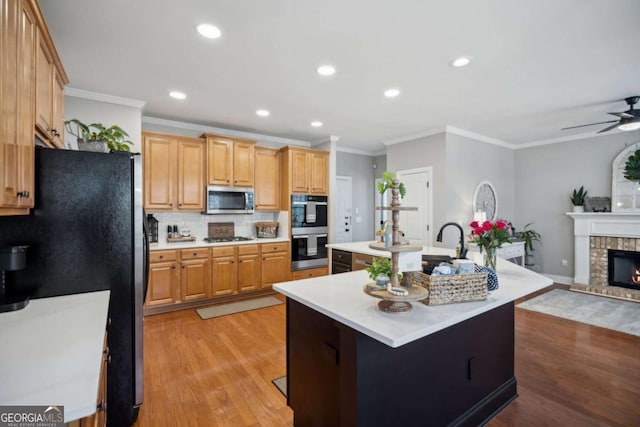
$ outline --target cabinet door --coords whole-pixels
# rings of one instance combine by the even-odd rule
[[[233,148],[233,186],[250,187],[254,187],[254,159],[255,145],[254,143],[235,141]]]
[[[275,252],[262,255],[262,287],[265,288],[270,287],[274,283],[282,282],[291,280],[291,261],[288,252]]]
[[[255,253],[256,254],[238,255],[238,288],[239,292],[250,291],[261,289],[261,258],[259,254]]]
[[[204,174],[205,144],[193,141],[178,141],[178,210],[193,210],[204,211],[205,205]]]
[[[308,160],[308,153],[304,151],[291,150],[291,191],[299,193],[309,193],[308,177],[309,167]]]
[[[182,301],[188,301],[211,297],[211,279],[208,259],[194,259],[192,260],[183,260],[181,263],[181,293]]]
[[[150,263],[149,274],[149,280],[145,305],[149,307],[159,305],[170,304],[179,301],[179,277],[177,271],[177,261]]]
[[[52,67],[53,76],[52,81],[52,134],[51,136],[53,145],[58,148],[64,148],[64,83],[58,72],[55,71],[55,67]]]
[[[207,137],[207,181],[209,185],[227,186],[231,186],[233,162],[233,141],[229,139],[214,137]]]
[[[213,296],[235,294],[237,291],[237,279],[236,256],[226,256],[224,257],[216,257],[212,258],[212,274],[211,278],[213,287]]]
[[[170,210],[173,208],[174,190],[177,162],[175,158],[175,140],[158,135],[144,135],[143,139],[144,165],[144,187],[145,191],[144,198],[144,208],[150,210]]]
[[[259,148],[255,148],[255,210],[267,210],[269,211],[280,210],[280,154],[278,150]]]
[[[47,45],[40,31],[38,31],[38,36],[36,52],[36,126],[47,139],[51,139],[51,135],[53,112],[53,104],[52,100],[53,80],[54,76],[53,69],[53,58]]]
[[[310,167],[309,179],[310,185],[310,194],[323,195],[328,195],[328,155],[319,153],[309,153],[310,161],[309,160]]]

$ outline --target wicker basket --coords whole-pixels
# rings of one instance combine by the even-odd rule
[[[427,299],[420,301],[427,305],[437,305],[462,302],[486,300],[488,291],[487,284],[487,273],[478,273],[458,275],[452,275],[432,276],[419,272],[408,272],[409,277],[412,285],[426,287],[429,291],[429,295]]]
[[[256,229],[256,233],[258,238],[276,238],[278,230],[279,222],[255,222]]]

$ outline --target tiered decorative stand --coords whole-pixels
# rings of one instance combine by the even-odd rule
[[[392,198],[390,206],[386,207],[375,207],[379,210],[388,210],[392,211],[392,240],[391,244],[387,246],[383,243],[373,243],[368,246],[372,249],[391,252],[391,263],[392,267],[391,271],[390,282],[385,289],[376,289],[375,283],[370,283],[364,286],[364,292],[373,297],[383,299],[378,303],[378,307],[381,311],[389,313],[398,313],[407,312],[412,309],[411,301],[418,301],[424,299],[428,296],[428,290],[420,286],[411,286],[407,280],[407,286],[401,286],[398,281],[398,264],[399,254],[405,252],[422,252],[422,246],[400,243],[399,220],[399,215],[400,211],[416,211],[417,207],[403,207],[400,202],[399,195],[399,181],[395,178],[392,182]]]

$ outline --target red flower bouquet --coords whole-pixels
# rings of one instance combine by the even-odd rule
[[[496,220],[495,222],[485,221],[481,223],[474,221],[469,224],[472,229],[471,236],[471,241],[478,244],[481,253],[486,250],[485,266],[489,267],[495,270],[495,263],[496,249],[501,247],[501,245],[509,240],[511,233],[511,229],[508,222],[501,220]]]

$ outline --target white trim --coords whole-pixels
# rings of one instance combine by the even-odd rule
[[[588,133],[584,133],[561,137],[529,142],[515,146],[515,149],[521,149],[534,147],[553,144],[583,139],[588,139],[596,137],[600,137],[605,136],[605,134],[599,134],[596,132],[590,132]],[[617,131],[613,132],[611,131],[606,134],[607,135],[623,132],[621,131]]]
[[[373,157],[381,155],[386,153],[386,151],[382,151],[382,152],[379,151],[374,153],[365,151],[364,150],[352,149],[344,147],[336,147],[336,151],[341,152],[347,153],[354,154],[369,156]]]
[[[506,148],[515,149],[517,146],[511,143],[494,138],[475,133],[473,132],[447,125],[445,128],[445,133],[450,133],[469,138]]]
[[[573,278],[565,276],[561,276],[542,273],[542,275],[554,281],[554,283],[570,285],[574,283]]]
[[[446,130],[442,128],[438,128],[437,130],[426,131],[421,133],[409,135],[393,139],[386,141],[381,142],[386,146],[394,145],[430,136],[445,132]]]
[[[203,125],[158,118],[147,116],[142,116],[142,123],[152,124],[177,128],[210,133],[222,134],[228,136],[232,136],[285,145],[291,145],[307,147],[311,147],[311,143],[307,141],[298,140],[287,138],[234,130]]]
[[[133,99],[115,96],[79,89],[67,86],[65,89],[65,96],[69,96],[115,104],[141,109],[146,105],[146,101],[137,100]]]

